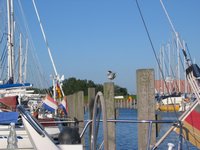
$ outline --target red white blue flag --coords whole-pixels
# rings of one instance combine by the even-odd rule
[[[57,110],[58,106],[57,102],[52,98],[48,95],[47,95],[43,101],[43,105],[42,106],[47,110],[52,112],[56,112],[54,111]]]
[[[66,116],[68,112],[68,107],[67,100],[66,96],[65,96],[59,105],[59,106],[63,111],[65,114]]]

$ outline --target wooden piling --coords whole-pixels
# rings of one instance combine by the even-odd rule
[[[137,77],[137,97],[138,115],[138,120],[155,120],[155,101],[154,103],[155,98],[154,81],[154,70],[152,69],[140,69],[136,71]],[[148,139],[148,128],[149,124],[138,124],[138,149],[141,150],[147,149]],[[155,143],[156,141],[156,135],[155,124],[152,125],[151,140],[151,144]]]
[[[68,111],[68,115],[69,117],[73,117],[74,115],[74,109],[75,111],[74,107],[73,98],[74,100],[73,95],[67,95]]]
[[[88,105],[89,103],[88,110],[89,118],[91,121],[92,117],[94,104],[95,96],[95,88],[88,88]],[[92,128],[90,125],[89,130],[89,137],[88,141],[90,141],[88,143],[90,148],[91,146],[91,138]]]
[[[69,108],[68,112],[68,116],[71,118],[76,118],[78,120],[84,120],[84,93],[83,91],[79,91],[79,92],[67,96],[68,104],[68,108]],[[84,126],[84,122],[79,122],[79,126],[82,127]],[[81,133],[83,129],[84,128],[79,128],[79,133]],[[81,142],[84,143],[84,138],[82,138]]]
[[[104,97],[106,105],[107,117],[107,119],[116,119],[115,109],[114,94],[114,83],[112,82],[107,82],[105,83],[104,84]],[[116,148],[116,138],[115,123],[108,123],[108,144],[109,150],[115,150]]]
[[[77,95],[77,100],[76,98],[77,102],[77,118],[80,120],[84,120],[84,92],[82,91],[80,91],[76,93]]]
[[[78,116],[76,116],[78,120],[84,120],[84,92],[82,91],[78,91],[80,92],[75,93],[77,98],[76,99],[76,103],[77,107],[76,105],[76,110],[77,114],[76,115]],[[79,122],[79,127],[82,127],[80,128],[79,129],[79,133],[81,133],[83,129],[84,126],[84,122]],[[81,140],[82,143],[85,143],[85,139],[83,137]]]

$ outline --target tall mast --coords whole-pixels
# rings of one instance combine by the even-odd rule
[[[35,10],[38,20],[38,21],[40,25],[40,29],[41,29],[44,40],[47,47],[51,62],[52,62],[52,64],[55,74],[56,78],[58,76],[57,69],[56,69],[54,61],[52,56],[51,51],[48,44],[47,39],[45,35],[43,27],[40,19],[39,14],[36,7],[35,1],[34,0],[32,1],[34,6]]]
[[[159,60],[160,64],[159,64],[161,69],[159,78],[160,82],[159,89],[160,92],[163,92],[162,84],[163,85],[162,71],[163,66],[162,65],[162,48],[160,48],[160,62]]]
[[[180,83],[180,53],[179,44],[178,39],[179,41],[178,34],[176,31],[176,35],[177,47],[177,54],[178,60],[177,73],[178,82],[178,86],[179,90],[178,88],[179,92],[181,91],[180,86],[181,86]]]
[[[171,73],[171,52],[170,43],[168,43],[167,46],[168,50],[168,54],[169,64],[168,63],[169,67],[168,69],[169,73],[169,85],[168,83],[169,87],[168,85],[170,95],[171,93],[171,82],[172,78]]]
[[[19,78],[19,83],[22,83],[22,36],[20,32],[20,40],[19,53],[19,64],[18,68],[19,68],[18,72]]]
[[[26,82],[26,78],[27,66],[27,60],[28,46],[28,39],[26,39],[26,46],[25,57],[24,70],[24,74],[23,72],[24,78],[24,82]]]
[[[8,25],[8,44],[7,42],[8,50],[8,80],[12,78],[13,78],[14,81],[14,48],[13,50],[14,40],[13,36],[14,30],[14,15],[13,4],[13,0],[7,0],[7,9]]]
[[[184,92],[187,93],[188,93],[187,84],[187,82],[186,71],[184,73],[184,82],[185,88]],[[186,68],[187,62],[185,58],[184,61],[184,70],[188,69]],[[186,45],[184,39],[183,42],[184,49],[186,49]]]
[[[165,89],[166,89],[165,83],[164,85],[166,79],[165,66],[165,49],[163,45],[162,48],[162,59],[163,63],[162,61],[163,69],[163,76],[164,74],[163,81],[163,93],[165,94],[166,93]]]
[[[11,52],[12,56],[11,54],[12,68],[12,73],[13,83],[14,81],[14,72],[15,68],[14,70],[15,63],[14,59],[15,60],[14,45],[14,30],[15,26],[14,19],[14,13],[13,0],[11,0],[11,41],[12,47]]]
[[[61,83],[62,82],[61,79],[58,74],[57,71],[53,58],[51,52],[50,48],[48,44],[47,39],[45,35],[45,33],[42,25],[38,11],[34,0],[32,0],[34,7],[37,17],[38,21],[40,25],[41,33],[42,31],[43,38],[46,44],[46,48],[47,47],[50,58],[50,60],[51,60],[55,75],[55,78],[53,78],[53,80],[55,79],[57,81],[59,85],[63,96],[64,96],[64,94]],[[56,89],[56,87],[54,87],[54,92]]]
[[[7,36],[8,42],[7,40],[8,54],[8,81],[12,75],[11,74],[12,71],[10,65],[11,67],[11,51],[12,47],[11,44],[12,46],[11,41],[11,32],[10,23],[11,25],[10,20],[10,0],[7,0],[7,13],[8,27],[8,32]]]

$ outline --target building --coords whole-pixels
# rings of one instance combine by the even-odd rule
[[[155,89],[156,93],[176,93],[174,92],[179,93],[191,93],[191,88],[187,81],[183,80],[166,80],[164,83],[164,80],[155,80]]]

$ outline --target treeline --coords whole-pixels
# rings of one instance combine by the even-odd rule
[[[103,93],[103,85],[101,84],[97,84],[90,80],[86,80],[85,78],[85,80],[77,79],[74,77],[70,77],[72,78],[65,79],[63,82],[63,86],[62,86],[64,94],[67,95],[69,95],[79,91],[83,91],[86,96],[88,95],[88,88],[93,88],[91,87],[95,88],[96,91],[102,91]],[[127,89],[125,88],[123,88],[117,85],[115,85],[114,90],[115,90],[115,94],[116,96],[123,95],[128,95]],[[50,89],[36,89],[34,88],[35,93],[47,93],[47,91],[53,92],[52,91],[53,87],[48,88]]]

